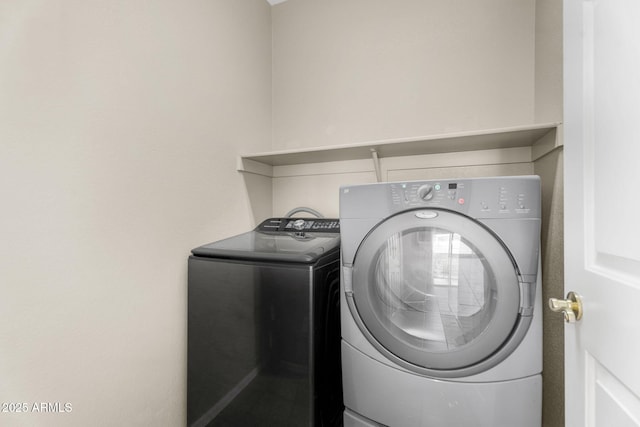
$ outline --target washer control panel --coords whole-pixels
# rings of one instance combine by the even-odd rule
[[[338,219],[322,218],[271,218],[262,222],[256,229],[257,231],[268,232],[315,232],[338,233],[340,232],[340,225]]]

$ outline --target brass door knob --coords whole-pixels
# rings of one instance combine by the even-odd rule
[[[581,319],[583,314],[582,301],[580,295],[574,292],[569,292],[567,295],[567,299],[563,300],[552,298],[549,299],[549,305],[552,311],[557,312],[562,312],[567,323],[573,323]]]

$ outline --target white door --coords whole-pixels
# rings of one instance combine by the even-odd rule
[[[566,426],[640,426],[640,66],[640,0],[564,0],[565,169],[565,260],[566,264],[565,291],[576,291],[583,299],[583,320],[565,326]]]

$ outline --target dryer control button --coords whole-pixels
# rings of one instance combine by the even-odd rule
[[[428,184],[421,186],[418,190],[418,196],[423,200],[427,201],[433,198],[434,194],[433,193],[434,189],[432,185]]]

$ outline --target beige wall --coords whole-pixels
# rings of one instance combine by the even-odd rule
[[[536,0],[535,45],[535,122],[540,123],[562,121],[563,113],[563,104],[562,33],[562,25],[563,21],[562,14],[563,2],[556,0]]]
[[[534,162],[534,172],[541,176],[543,198],[542,241],[543,299],[544,306],[543,315],[543,425],[547,427],[564,427],[564,330],[563,317],[547,309],[546,303],[550,297],[561,298],[564,294],[563,231],[563,151],[560,147]],[[536,41],[535,118],[537,122],[554,121],[562,121],[563,114],[562,77],[562,2],[554,0],[536,0]],[[562,145],[562,132],[560,128],[557,145]]]
[[[389,1],[385,0],[294,0],[273,7],[273,115],[274,149],[308,147],[513,126],[532,123],[534,114],[535,30],[535,0],[436,1],[414,0]]]
[[[192,247],[247,229],[254,223],[253,213],[261,218],[271,213],[270,195],[257,207],[250,209],[243,179],[235,170],[236,153],[270,149],[271,119],[271,43],[270,6],[263,0],[112,1],[92,2],[81,0],[11,0],[0,3],[0,311],[0,402],[72,403],[72,413],[0,414],[0,425],[48,426],[179,426],[185,422],[186,401],[186,257]],[[256,187],[270,192],[270,182],[251,177]]]

